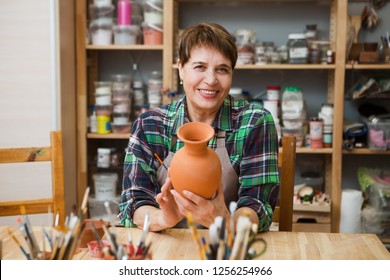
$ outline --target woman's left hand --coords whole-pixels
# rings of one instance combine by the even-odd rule
[[[228,218],[230,214],[225,204],[222,182],[214,198],[210,199],[206,199],[189,191],[185,190],[183,192],[183,196],[179,194],[176,190],[172,189],[171,192],[176,202],[181,213],[184,215],[189,211],[191,212],[195,222],[204,226],[209,227],[214,221],[215,217],[219,216],[223,216]]]

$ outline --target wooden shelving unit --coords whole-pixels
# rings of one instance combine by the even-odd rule
[[[335,52],[335,60],[334,64],[325,65],[321,64],[294,65],[284,64],[252,65],[237,65],[237,71],[251,71],[255,70],[264,71],[272,70],[291,71],[311,70],[316,71],[326,71],[328,76],[327,101],[334,104],[333,144],[332,148],[317,149],[301,148],[296,149],[298,154],[318,154],[324,156],[326,164],[325,189],[329,191],[331,198],[330,218],[331,222],[330,231],[335,232],[339,231],[341,201],[342,173],[342,157],[347,154],[358,155],[389,155],[390,151],[373,151],[366,149],[343,151],[344,88],[346,71],[354,69],[376,69],[390,70],[390,65],[376,65],[346,64],[346,56],[348,9],[348,0],[328,0],[330,10],[329,15],[329,38],[332,47]],[[87,133],[87,116],[88,96],[91,90],[89,86],[92,80],[97,77],[96,53],[108,51],[136,51],[141,50],[162,52],[163,85],[173,90],[178,90],[177,66],[174,62],[174,52],[177,32],[179,27],[180,3],[189,2],[200,2],[193,0],[164,0],[164,32],[163,45],[159,46],[134,45],[124,46],[103,46],[86,45],[87,0],[76,1],[77,58],[77,102],[78,124],[78,201],[80,205],[86,187],[88,183],[88,141],[103,140],[108,141],[127,140],[130,134],[112,134],[104,135]],[[238,5],[247,2],[274,2],[270,0],[202,0],[202,2],[218,3],[218,6],[228,2],[233,2]],[[323,0],[281,0],[279,4],[295,2],[305,2],[309,3],[324,2]],[[163,103],[168,103],[166,98]]]

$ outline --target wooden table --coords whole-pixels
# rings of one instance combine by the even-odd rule
[[[298,232],[268,232],[260,234],[267,241],[267,251],[257,259],[276,260],[293,260],[297,259],[308,260],[320,260],[322,259],[331,260],[337,259],[342,260],[373,259],[390,260],[390,254],[375,234],[352,234],[330,233]],[[191,238],[191,232],[187,229],[171,229],[156,233],[150,232],[147,237],[146,243],[151,242],[151,251],[154,260],[162,260],[166,259],[171,260],[177,259],[188,260],[198,260],[199,258],[194,241]],[[3,239],[3,259],[24,259],[23,254],[9,236]],[[128,230],[132,233],[133,242],[137,243],[141,236],[141,229],[117,228],[119,242],[127,243]],[[74,259],[92,259],[89,254],[87,249],[81,249],[74,255]],[[204,236],[208,239],[208,230],[200,230],[200,234]],[[36,234],[38,239],[42,232],[37,227]],[[22,240],[20,233],[16,233],[19,239]]]

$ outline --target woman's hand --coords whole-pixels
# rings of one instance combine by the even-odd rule
[[[160,215],[161,223],[166,225],[166,229],[174,226],[181,221],[184,216],[179,209],[177,204],[171,192],[172,186],[171,180],[168,173],[166,180],[164,184],[161,188],[161,192],[156,196],[156,200],[160,207],[161,212]]]
[[[214,198],[209,200],[204,198],[189,191],[185,190],[183,192],[183,196],[179,194],[175,189],[171,189],[171,193],[176,201],[177,206],[179,210],[182,215],[186,215],[187,211],[190,211],[196,223],[200,224],[208,228],[214,221],[215,217],[220,216],[229,217],[229,212],[225,204],[222,182]]]

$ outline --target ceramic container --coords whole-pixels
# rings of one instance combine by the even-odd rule
[[[172,184],[176,191],[182,194],[182,190],[187,190],[199,195],[207,199],[211,199],[221,184],[222,168],[220,160],[217,154],[207,146],[209,140],[213,137],[215,133],[213,128],[207,124],[199,122],[191,122],[181,126],[178,130],[178,138],[184,142],[184,146],[176,152],[171,162],[170,173]]]
[[[79,247],[82,248],[87,248],[88,246],[88,242],[95,240],[96,240],[96,237],[93,230],[93,227],[95,227],[96,231],[98,234],[100,238],[102,238],[104,234],[103,225],[107,226],[108,224],[107,222],[99,220],[93,219],[86,219],[84,220],[85,226],[83,232],[82,231]]]

